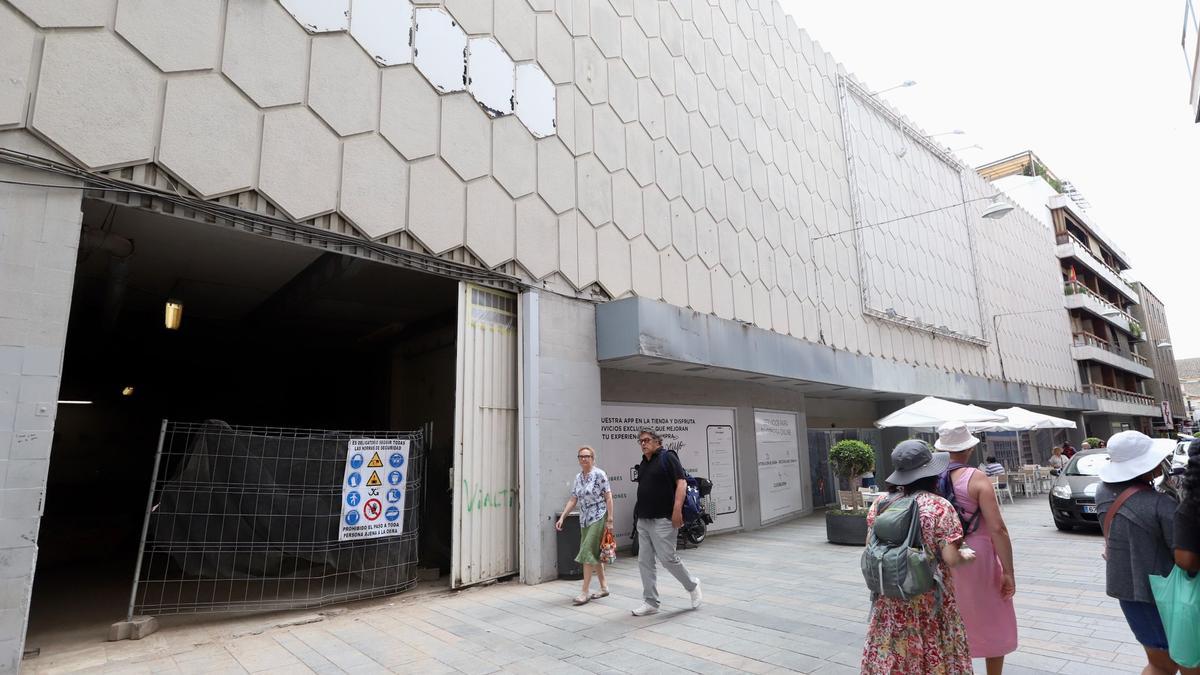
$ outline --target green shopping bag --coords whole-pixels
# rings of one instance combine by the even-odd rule
[[[1200,575],[1191,578],[1180,566],[1174,566],[1170,575],[1166,577],[1150,574],[1149,579],[1154,598],[1166,632],[1171,658],[1179,665],[1190,668],[1200,666]]]

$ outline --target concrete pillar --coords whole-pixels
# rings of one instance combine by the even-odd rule
[[[577,472],[576,449],[583,444],[600,448],[600,370],[597,362],[594,306],[590,303],[566,298],[546,292],[530,291],[520,297],[522,387],[521,392],[521,580],[530,585],[556,579],[556,533],[552,523],[567,499],[572,480]],[[604,457],[598,456],[598,464],[604,468]]]
[[[911,430],[907,428],[883,428],[881,432],[881,447],[876,449],[876,475],[877,481],[880,485],[894,469],[890,457],[891,451],[896,445],[912,436]],[[907,400],[880,401],[877,405],[878,418],[881,418],[904,407],[917,399]]]
[[[80,232],[81,190],[23,186],[0,183],[0,462],[3,466],[0,501],[5,506],[0,514],[0,611],[0,672],[17,671],[22,655],[37,553],[37,540],[44,501]],[[40,184],[79,185],[54,175],[0,163],[0,179]],[[51,157],[49,148],[17,147]],[[1,141],[7,148],[15,137],[7,135]]]

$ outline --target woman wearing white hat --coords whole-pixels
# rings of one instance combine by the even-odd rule
[[[1118,600],[1129,627],[1146,652],[1148,663],[1145,673],[1177,673],[1181,668],[1169,657],[1167,637],[1149,584],[1149,574],[1168,576],[1174,564],[1172,552],[1174,519],[1177,504],[1170,496],[1156,492],[1151,484],[1161,472],[1161,464],[1173,451],[1174,442],[1167,439],[1153,439],[1139,432],[1130,430],[1114,434],[1107,442],[1110,461],[1098,472],[1102,482],[1096,493],[1097,510],[1105,533],[1106,593]],[[1182,669],[1186,673],[1195,673],[1196,669]]]

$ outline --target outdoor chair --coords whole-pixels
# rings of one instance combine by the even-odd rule
[[[1002,497],[1006,495],[1010,503],[1014,503],[1013,495],[1007,480],[1007,474],[1000,474],[989,477],[997,496],[998,502],[1002,504]]]

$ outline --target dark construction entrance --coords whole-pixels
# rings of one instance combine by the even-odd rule
[[[142,210],[86,199],[67,342],[26,648],[104,641],[108,625],[125,614],[162,419],[193,422],[217,419],[233,425],[329,429],[410,430],[432,421],[420,515],[420,566],[449,571],[452,507],[448,485],[455,399],[457,283],[444,278]],[[164,327],[164,306],[170,300],[182,304],[182,321],[175,331]]]

